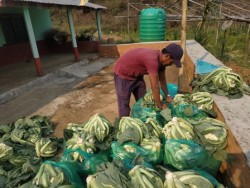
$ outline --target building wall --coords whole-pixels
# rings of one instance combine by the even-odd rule
[[[3,66],[10,64],[17,63],[24,61],[30,60],[33,58],[30,44],[28,42],[26,43],[22,43],[14,45],[9,45],[4,47],[0,47],[0,67]],[[61,45],[55,46],[48,46],[46,42],[47,41],[42,40],[41,41],[37,41],[37,44],[40,57],[55,53],[55,54],[66,53],[72,53],[73,55],[73,50],[72,43],[70,42],[65,43]],[[79,41],[81,42],[77,42],[79,53],[96,53],[98,52],[98,48],[99,42],[97,41]]]
[[[36,40],[40,40],[44,39],[45,35],[45,33],[51,29],[52,25],[51,19],[50,10],[44,9],[33,8],[31,9],[30,10],[30,15],[32,23],[35,36]]]
[[[39,56],[43,56],[52,53],[64,53],[73,52],[72,43],[69,41],[65,43],[59,45],[53,44],[48,45],[48,43],[45,39],[47,32],[51,30],[52,26],[50,11],[49,9],[45,9],[34,7],[36,8],[30,8],[29,11],[33,29],[38,49]],[[24,42],[14,43],[10,43],[6,46],[6,41],[3,30],[1,26],[1,17],[6,17],[17,15],[18,21],[15,20],[15,23],[19,23],[20,16],[23,16],[23,11],[22,7],[18,8],[0,8],[0,66],[4,66],[8,64],[16,63],[27,60],[32,59],[32,53],[30,44],[28,38]],[[86,41],[88,42],[81,41],[77,42],[79,53],[89,53],[98,51],[98,47],[99,41]],[[8,24],[14,21],[11,19],[12,21],[7,20]],[[25,22],[23,26],[26,30]],[[5,21],[5,29],[7,25],[8,26]],[[15,35],[19,32],[15,31]],[[8,31],[4,33],[8,35]],[[21,25],[17,24],[19,27]]]
[[[29,8],[30,15],[33,28],[35,37],[37,41],[44,39],[46,32],[50,30],[52,26],[50,15],[50,10],[48,9],[33,8]],[[0,8],[0,16],[15,14],[23,15],[23,10],[20,6],[20,8],[16,8],[14,7],[12,8]],[[6,43],[5,37],[4,36],[2,30],[1,23],[0,25],[0,47],[5,45]]]

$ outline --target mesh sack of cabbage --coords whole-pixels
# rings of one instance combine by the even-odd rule
[[[138,155],[147,163],[153,164],[157,164],[161,162],[163,157],[163,149],[159,139],[155,138],[157,141],[150,139],[152,140],[147,139],[141,143],[143,144],[141,145],[137,145],[131,142],[127,142],[123,144],[120,145],[118,142],[113,142],[111,146],[113,159],[117,159],[130,161],[134,160],[137,156]],[[153,142],[154,144],[151,143]]]
[[[73,153],[80,155],[83,159],[83,161],[81,162],[77,161],[81,171],[81,174],[86,175],[88,175],[93,174],[97,172],[98,167],[101,163],[108,162],[111,160],[110,154],[110,150],[106,150],[100,151],[101,152],[95,154],[91,153],[88,153],[78,148],[79,149],[65,149],[61,158],[61,161],[66,162],[76,162],[73,157],[72,154],[75,154]]]
[[[242,78],[239,74],[233,72],[231,68],[223,67],[222,67],[215,70],[210,73],[198,75],[193,79],[191,83],[192,91],[194,93],[198,91],[202,91],[211,93],[215,93],[222,96],[226,96],[229,98],[234,99],[241,98],[245,92],[247,95],[249,87],[248,86],[244,84],[244,82]]]
[[[80,167],[77,162],[58,162],[46,160],[40,167],[39,170],[34,178],[32,182],[33,186],[44,187],[57,187],[65,185],[69,185],[68,186],[72,185],[77,188],[78,188],[82,187],[83,183],[81,179],[79,174],[78,174]]]
[[[206,150],[208,155],[211,156],[217,160],[222,161],[226,160],[228,156],[227,155],[227,151],[226,153],[225,149],[227,145],[227,128],[225,123],[219,120],[213,118],[205,117],[207,118],[203,118],[198,121],[190,120],[188,121],[193,125],[196,135],[197,135],[194,140],[198,143],[202,145]]]
[[[217,113],[215,112],[213,108],[214,104],[214,100],[212,95],[210,93],[206,92],[194,92],[196,93],[188,94],[178,94],[174,97],[173,101],[170,106],[169,106],[172,112],[173,116],[181,117],[185,118],[200,119],[201,117],[205,117],[208,116],[216,118],[217,117]]]
[[[149,89],[145,95],[134,104],[131,110],[131,117],[141,119],[144,123],[148,117],[151,117],[155,119],[162,125],[163,125],[169,121],[165,119],[160,113],[161,113],[161,109],[159,109],[156,105],[154,101],[154,97],[153,97],[151,89]],[[177,93],[178,88],[176,84],[174,84],[168,83],[167,86],[169,94],[172,97],[174,97]],[[166,101],[164,93],[161,89],[160,92],[160,97],[163,103],[164,102]]]
[[[203,162],[206,157],[206,152],[204,148],[198,144],[191,140],[183,140],[167,139],[165,143],[164,149],[165,153],[164,158],[164,165],[174,168],[178,170],[182,170],[195,168],[200,164]]]
[[[131,117],[140,119],[141,120],[144,122],[146,122],[146,119],[149,117],[156,119],[161,125],[164,125],[166,122],[166,120],[161,116],[160,111],[161,113],[160,109],[155,108],[155,106],[153,107],[145,106],[145,103],[143,102],[143,98],[141,98],[132,106],[131,113]]]
[[[198,120],[204,117],[207,117],[208,115],[207,113],[202,110],[198,109],[199,108],[192,104],[182,104],[178,105],[175,106],[171,105],[170,106],[171,112],[173,117],[181,117],[187,119],[196,119]]]

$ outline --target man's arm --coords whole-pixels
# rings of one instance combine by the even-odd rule
[[[169,94],[167,87],[166,79],[165,75],[165,71],[160,71],[159,74],[159,79],[161,87],[161,88],[163,91],[165,95],[166,99],[168,102],[172,102],[172,99]]]
[[[159,76],[154,74],[149,74],[149,76],[151,87],[152,93],[156,104],[160,109],[164,109],[161,102],[160,97],[159,79]]]

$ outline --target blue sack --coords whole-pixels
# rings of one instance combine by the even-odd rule
[[[196,63],[196,73],[199,74],[204,74],[209,73],[215,70],[221,66],[214,65],[205,61],[204,61],[200,59],[198,59]]]
[[[177,84],[169,83],[167,85],[168,91],[170,96],[173,97],[177,94],[178,90],[178,85]]]

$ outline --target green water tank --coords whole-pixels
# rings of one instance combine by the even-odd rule
[[[142,10],[140,16],[140,41],[143,42],[156,41],[160,41],[165,40],[166,22],[166,14],[164,10],[160,8],[148,8]]]

